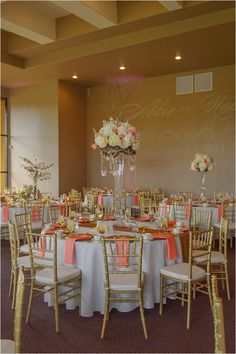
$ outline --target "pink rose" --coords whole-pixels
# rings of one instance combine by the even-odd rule
[[[97,147],[97,144],[95,143],[91,145],[91,146],[94,151]]]
[[[128,132],[128,134],[133,135],[135,135],[135,131],[133,129],[129,129]]]
[[[118,131],[118,129],[116,128],[111,129],[113,130],[113,132],[117,133]]]
[[[120,135],[119,135],[122,140],[125,136],[125,135],[121,133]]]

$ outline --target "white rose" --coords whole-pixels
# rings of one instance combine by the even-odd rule
[[[128,134],[129,135],[126,135],[122,141],[122,148],[125,148],[123,149],[130,147],[128,146],[132,146],[132,136]]]
[[[121,140],[119,136],[116,134],[114,133],[110,135],[109,140],[109,145],[114,147],[115,146],[121,146]]]
[[[126,135],[127,133],[127,127],[123,124],[121,125],[120,125],[118,129],[118,133],[119,135],[122,134]]]
[[[97,135],[95,138],[95,143],[101,148],[103,148],[107,146],[108,142],[107,138],[101,135]]]
[[[138,142],[140,141],[135,141],[132,146],[133,150],[137,150],[138,148],[140,143]]]
[[[191,170],[196,171],[197,170],[196,166],[195,161],[192,161],[191,166]]]
[[[200,161],[199,164],[199,168],[201,172],[202,172],[206,171],[207,167],[207,165],[204,161]]]
[[[116,126],[113,122],[108,123],[106,126],[103,127],[103,134],[108,137],[112,135],[113,133],[113,129],[117,127]]]

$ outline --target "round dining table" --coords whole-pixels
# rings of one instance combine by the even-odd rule
[[[82,276],[82,283],[81,304],[80,315],[86,317],[93,316],[94,312],[98,311],[102,314],[104,313],[105,295],[105,277],[103,251],[101,241],[96,241],[92,239],[91,241],[75,241],[74,264],[70,265],[65,264],[65,239],[58,239],[57,244],[57,259],[58,265],[71,266],[77,267],[81,270]],[[182,255],[180,239],[177,235],[175,239],[177,252],[177,257],[174,261],[167,258],[166,239],[148,240],[144,240],[143,245],[143,251],[142,270],[144,274],[144,308],[149,309],[153,308],[155,304],[160,302],[160,270],[163,266],[182,262]],[[132,310],[139,305],[135,303],[113,303],[111,308],[115,308],[122,312],[127,312]],[[74,309],[79,305],[79,301],[70,298],[66,303],[67,310]],[[53,297],[49,294],[45,294],[45,300],[49,306],[53,306]],[[131,235],[127,232],[113,231],[105,235]],[[90,233],[95,231],[88,228],[80,227],[78,233]]]

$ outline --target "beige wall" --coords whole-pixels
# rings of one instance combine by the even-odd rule
[[[70,82],[63,81],[59,81],[59,189],[60,193],[67,192],[72,188],[82,190],[82,187],[86,185],[86,89]]]
[[[192,191],[199,196],[200,175],[190,170],[190,164],[194,154],[199,151],[211,154],[214,158],[216,164],[214,170],[209,172],[206,179],[207,187],[207,193],[210,197],[214,191],[227,191],[234,193],[235,180],[234,176],[235,166],[235,143],[234,120],[235,115],[234,66],[223,67],[211,68],[202,72],[213,71],[213,91],[181,95],[176,95],[176,75],[167,75],[159,77],[141,80],[117,86],[92,87],[88,90],[87,103],[87,185],[113,186],[113,178],[101,177],[99,151],[94,151],[90,148],[93,141],[93,128],[99,130],[103,119],[107,119],[113,112],[118,113],[123,111],[123,118],[133,123],[141,134],[142,139],[140,149],[137,154],[136,185],[143,187],[159,187],[168,194],[179,191]],[[196,74],[192,72],[177,76]]]
[[[41,161],[49,163],[54,163],[54,165],[50,170],[52,176],[50,180],[40,182],[39,187],[41,191],[51,191],[54,195],[58,195],[59,186],[58,179],[58,82],[54,81],[43,84],[29,87],[9,90],[10,94],[10,111],[11,133],[11,186],[18,188],[27,183],[32,183],[25,170],[21,166],[23,161],[18,157],[21,156],[33,159],[34,155]]]

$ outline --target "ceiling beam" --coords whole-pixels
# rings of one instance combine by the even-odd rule
[[[41,44],[46,44],[54,41],[56,37],[55,20],[39,12],[34,10],[26,1],[21,1],[15,2],[7,1],[2,4],[1,9],[1,28],[6,31],[11,32]]]
[[[183,7],[183,1],[169,1],[171,0],[167,1],[169,0],[163,1],[159,0],[159,1],[168,11],[172,11],[182,9]]]
[[[116,1],[81,1],[83,0],[77,1],[52,1],[58,5],[58,6],[70,12],[76,16],[88,22],[94,26],[101,29],[113,26],[117,24],[117,6]]]
[[[21,69],[25,68],[25,63],[24,58],[19,57],[5,52],[1,52],[1,62],[6,64],[11,65],[15,67],[21,68]]]
[[[187,32],[201,29],[226,23],[233,22],[235,18],[234,9],[232,8],[214,13],[211,13],[187,19],[174,22],[170,26],[169,24],[159,25],[146,29],[137,30],[129,33],[119,34],[110,38],[101,39],[94,42],[90,42],[70,48],[60,50],[39,56],[35,56],[31,58],[25,59],[25,68],[28,69],[65,61],[79,58],[117,49],[151,41],[176,35]]]

